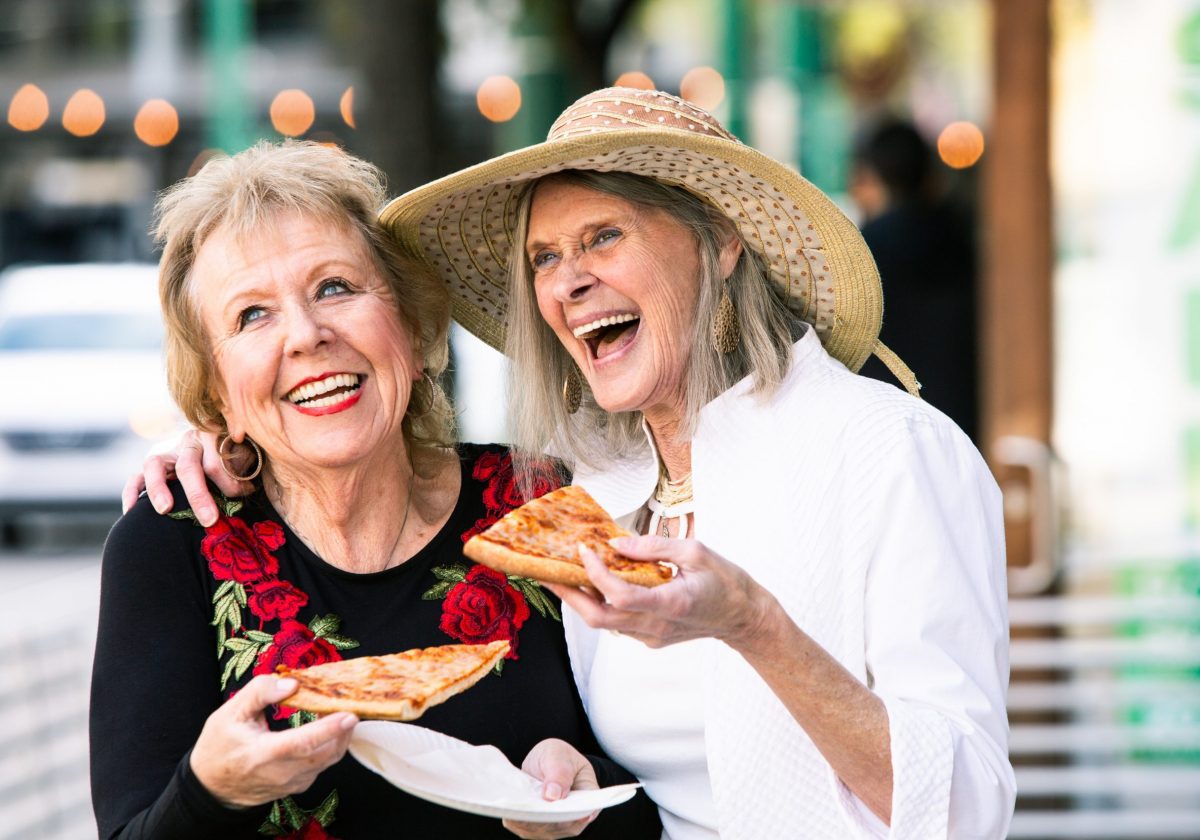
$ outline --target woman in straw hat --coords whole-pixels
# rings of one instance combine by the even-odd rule
[[[643,780],[671,838],[886,835],[894,837],[1003,837],[1013,808],[1014,782],[1006,751],[1007,628],[1002,527],[998,489],[970,441],[940,413],[898,389],[853,374],[874,351],[915,394],[913,375],[876,340],[883,312],[878,274],[862,238],[831,201],[794,171],[737,141],[709,114],[662,92],[609,88],[584,97],[559,116],[546,141],[453,174],[393,201],[382,219],[450,285],[456,319],[512,359],[511,429],[526,458],[550,451],[567,460],[577,482],[638,536],[617,541],[628,557],[667,561],[679,568],[675,581],[650,590],[626,584],[585,552],[594,591],[550,586],[563,600],[573,666],[593,727],[608,751]],[[580,761],[562,747],[557,768]]]
[[[624,584],[584,551],[594,590],[560,588],[572,665],[592,725],[607,751],[636,774],[657,801],[668,838],[1003,837],[1013,809],[1014,782],[1006,751],[1007,629],[1000,494],[978,454],[956,426],[917,398],[854,373],[874,351],[915,394],[916,379],[877,339],[883,309],[878,274],[862,238],[830,200],[792,170],[737,141],[709,114],[662,92],[609,89],[584,96],[557,120],[547,141],[456,173],[393,201],[382,220],[448,284],[455,318],[512,359],[511,428],[525,462],[548,450],[566,460],[577,482],[638,536],[617,541],[625,555],[674,563],[676,580],[649,590]],[[537,746],[524,765],[554,790],[566,788],[582,757],[559,744]],[[513,824],[524,837],[564,836],[565,829]],[[200,472],[194,452],[183,469]]]

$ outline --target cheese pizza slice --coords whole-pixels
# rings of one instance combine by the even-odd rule
[[[618,553],[608,542],[611,538],[630,535],[580,486],[570,485],[550,492],[515,509],[464,544],[464,554],[477,562],[503,572],[549,582],[580,586],[590,583],[578,553],[578,545],[582,543],[592,549],[606,564],[612,572],[626,581],[646,586],[655,586],[670,581],[674,575],[671,567],[654,561],[634,560]]]
[[[426,710],[469,688],[485,676],[509,650],[509,641],[502,640],[480,645],[448,645],[411,650],[382,656],[369,656],[324,663],[300,670],[278,665],[277,675],[295,679],[299,686],[293,694],[281,701],[282,705],[320,714],[349,711],[364,719],[407,721],[419,718]]]

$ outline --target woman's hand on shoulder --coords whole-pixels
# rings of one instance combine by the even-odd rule
[[[594,589],[582,589],[556,584],[543,584],[577,612],[590,626],[631,636],[654,648],[699,638],[719,638],[737,649],[751,640],[761,629],[773,598],[743,570],[694,539],[678,539],[656,536],[636,536],[615,538],[611,544],[622,554],[635,560],[651,560],[672,563],[678,570],[674,580],[652,588],[629,583],[612,574],[599,556],[582,544],[579,552]]]
[[[231,807],[253,807],[308,788],[320,772],[340,760],[346,752],[357,717],[347,713],[337,713],[320,718],[303,726],[280,732],[269,730],[263,711],[295,691],[295,680],[262,675],[255,678],[209,716],[190,756],[191,767],[198,780],[222,803]]]
[[[190,504],[201,525],[210,526],[216,521],[218,512],[216,503],[207,486],[206,478],[211,479],[226,496],[233,497],[247,495],[253,488],[253,484],[232,479],[222,468],[214,433],[190,429],[173,442],[152,449],[143,462],[142,472],[134,475],[127,481],[122,493],[123,512],[128,512],[144,488],[158,514],[165,514],[173,508],[173,497],[167,482],[173,477],[178,479]]]
[[[567,743],[558,739],[547,739],[535,745],[523,762],[521,770],[543,782],[543,798],[549,801],[555,801],[564,797],[572,790],[591,790],[599,787],[594,768],[584,756]],[[598,815],[598,811],[576,821],[557,823],[532,823],[505,819],[503,826],[518,836],[530,840],[549,840],[578,836]]]

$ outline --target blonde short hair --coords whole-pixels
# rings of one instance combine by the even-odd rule
[[[159,268],[160,297],[164,315],[166,364],[170,391],[186,418],[197,427],[224,432],[226,425],[215,399],[214,370],[210,341],[203,328],[190,280],[195,258],[207,238],[220,227],[243,236],[270,225],[281,215],[293,211],[353,230],[363,237],[418,351],[423,355],[428,379],[415,381],[402,429],[411,445],[441,447],[453,444],[453,410],[443,390],[432,384],[448,365],[449,298],[445,285],[418,261],[408,256],[378,222],[377,215],[386,198],[384,175],[375,166],[340,150],[315,143],[290,140],[275,144],[263,141],[236,155],[211,159],[200,171],[163,192],[155,207],[154,235],[163,248]]]
[[[665,212],[693,236],[700,260],[700,283],[694,334],[676,338],[692,349],[685,378],[686,402],[681,434],[690,439],[702,407],[748,374],[753,376],[755,393],[773,394],[786,373],[792,344],[803,332],[802,320],[767,272],[757,252],[742,239],[742,253],[727,283],[742,335],[736,351],[725,356],[714,348],[710,335],[711,323],[727,282],[720,272],[719,253],[724,242],[740,233],[720,210],[683,189],[630,173],[573,170],[550,175],[532,183],[521,197],[509,265],[510,299],[506,354],[511,359],[510,428],[518,454],[518,469],[546,450],[568,461],[601,468],[645,448],[641,412],[609,413],[594,402],[583,378],[584,397],[578,413],[567,414],[562,397],[562,381],[573,361],[539,313],[533,289],[533,274],[524,249],[533,194],[542,181],[564,181],[618,197],[640,207]]]

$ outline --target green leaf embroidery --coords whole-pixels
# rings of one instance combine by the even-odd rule
[[[299,710],[291,715],[288,719],[289,724],[292,728],[296,728],[311,722],[317,719],[317,715],[315,713]]]
[[[224,644],[226,640],[226,627],[224,622],[217,623],[217,655],[218,659],[224,654]]]
[[[335,819],[335,812],[339,804],[339,797],[335,788],[316,809],[310,810],[304,809],[289,796],[274,802],[269,816],[259,829],[259,833],[269,836],[280,836],[300,830],[310,819],[315,821],[323,828],[328,827]]]
[[[437,566],[432,568],[431,571],[439,580],[454,583],[460,582],[464,580],[466,573],[466,568],[458,565],[445,567]]]
[[[270,644],[274,638],[272,634],[257,630],[248,630],[246,634],[247,638],[259,644]]]
[[[238,652],[244,651],[248,648],[257,648],[256,643],[249,639],[235,637],[227,640],[225,644],[226,648],[233,651]]]
[[[236,656],[230,658],[227,662],[222,675],[220,687],[223,692],[226,689],[236,667],[238,661]]]
[[[499,676],[502,674],[503,667],[506,660],[502,658],[498,660],[492,670],[495,675]]]
[[[241,501],[221,496],[218,504],[226,517],[230,517],[240,511],[245,504]]]
[[[446,581],[441,581],[433,586],[421,595],[422,600],[439,600],[445,597],[450,590],[456,584]]]
[[[295,803],[291,796],[283,798],[281,802],[283,811],[286,816],[288,827],[294,830],[300,829],[306,821],[307,813]]]
[[[235,584],[235,580],[227,580],[220,585],[215,592],[212,599],[214,603],[220,600],[229,593]]]
[[[339,628],[341,619],[335,614],[328,614],[329,615],[313,617],[309,624],[309,629],[318,637],[324,637],[330,633],[335,633]]]
[[[339,796],[335,788],[312,814],[313,818],[323,827],[327,827],[334,819],[334,813],[339,803]]]
[[[561,622],[561,617],[553,602],[549,600],[541,586],[538,582],[530,578],[517,576],[509,576],[510,583],[525,597],[526,601],[544,617],[549,617]]]
[[[192,511],[189,508],[181,511],[173,511],[167,514],[169,518],[177,520],[191,520],[195,525],[200,525],[199,521]]]
[[[244,585],[236,583],[232,590],[238,604],[244,608],[247,604],[247,597]]]
[[[241,679],[249,668],[254,664],[258,657],[260,651],[256,648],[249,648],[238,654],[232,661],[236,663],[235,675],[235,679]]]
[[[269,836],[281,836],[289,832],[282,825],[282,818],[279,801],[277,800],[272,803],[270,812],[267,818],[257,832]]]
[[[333,645],[337,650],[347,650],[359,647],[359,643],[351,638],[333,633],[327,633],[321,637],[326,641]]]

